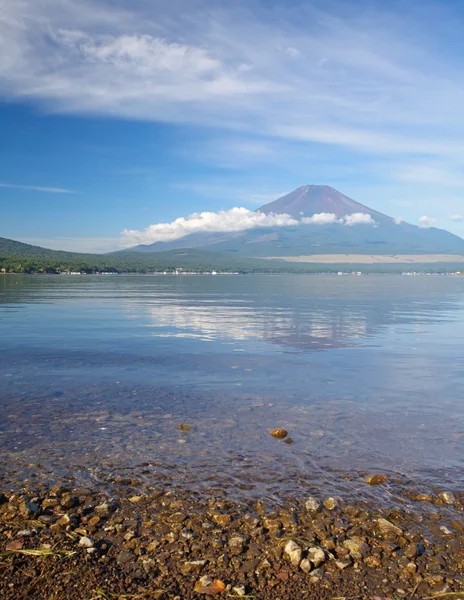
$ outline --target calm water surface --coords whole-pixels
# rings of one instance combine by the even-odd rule
[[[376,497],[394,500],[402,487],[462,489],[464,470],[464,278],[380,276],[358,277],[316,276],[54,276],[4,276],[0,278],[0,481],[12,484],[30,478],[51,480],[70,476],[80,483],[99,482],[104,486],[113,476],[136,477],[147,483],[221,488],[234,495],[259,495],[274,499],[287,492],[336,493],[343,496]],[[362,476],[378,471],[389,473],[394,485],[369,490]],[[295,442],[290,446],[273,439],[267,431],[272,427],[286,427]],[[186,434],[175,429],[183,421],[195,430]]]

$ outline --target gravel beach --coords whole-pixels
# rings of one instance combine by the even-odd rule
[[[29,598],[40,600],[114,599],[131,598],[168,600],[235,597],[281,600],[304,598],[426,598],[464,595],[464,496],[443,491],[435,494],[412,494],[403,508],[380,508],[366,502],[349,503],[340,498],[292,497],[278,504],[253,500],[246,502],[232,501],[215,489],[200,493],[166,488],[140,488],[140,481],[118,480],[112,494],[96,490],[36,484],[0,494],[0,596],[6,600]]]

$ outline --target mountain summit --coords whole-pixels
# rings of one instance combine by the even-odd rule
[[[326,213],[335,214],[338,218],[354,213],[361,213],[370,214],[373,219],[391,219],[385,215],[357,202],[331,187],[326,185],[305,185],[284,196],[257,209],[259,212],[280,214],[284,213],[296,217],[304,216],[309,217],[315,214]]]
[[[399,223],[393,218],[357,202],[331,187],[324,185],[305,185],[278,199],[262,206],[255,211],[269,215],[290,215],[294,220],[292,224],[263,226],[229,233],[195,232],[173,241],[137,246],[132,250],[142,252],[154,252],[182,248],[197,248],[252,257],[280,257],[303,256],[318,254],[464,254],[464,240],[448,231],[435,228],[422,228],[403,222]]]

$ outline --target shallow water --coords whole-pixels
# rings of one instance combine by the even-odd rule
[[[227,494],[274,498],[300,491],[396,501],[406,487],[462,489],[464,470],[464,277],[347,276],[280,276],[0,276],[0,483],[11,484],[29,479],[52,480],[69,476],[79,483],[98,482],[104,485],[114,476],[136,478],[153,485],[160,483],[227,490]],[[389,473],[393,484],[380,488],[367,488],[362,475],[374,472]],[[289,446],[270,437],[268,428],[285,427],[295,442]],[[192,433],[179,432],[175,427],[184,421],[194,429]]]

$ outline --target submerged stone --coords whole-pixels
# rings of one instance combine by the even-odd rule
[[[269,431],[270,435],[277,439],[284,439],[288,434],[287,430],[286,430],[282,428],[276,428]]]

